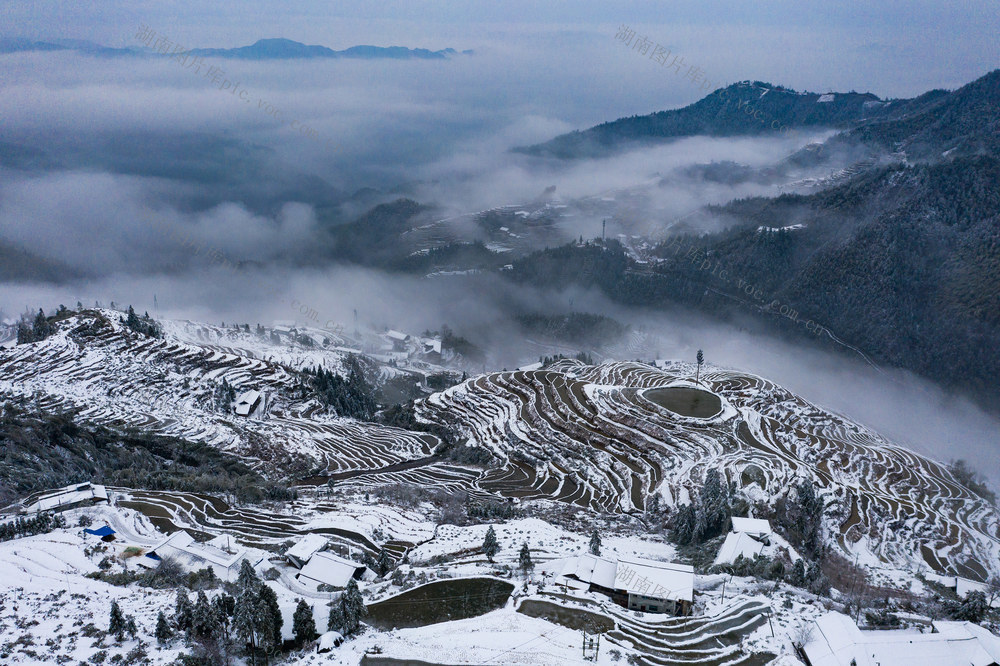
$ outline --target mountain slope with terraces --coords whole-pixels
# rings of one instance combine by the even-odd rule
[[[668,512],[695,496],[709,470],[717,469],[752,502],[771,512],[798,482],[809,481],[823,500],[825,542],[843,554],[864,552],[872,565],[909,571],[932,571],[985,581],[998,570],[1000,515],[994,506],[961,484],[945,466],[895,445],[873,431],[820,408],[762,378],[723,369],[706,369],[696,383],[694,368],[685,364],[622,362],[591,365],[563,359],[540,370],[484,374],[414,402],[416,431],[331,415],[301,391],[301,370],[319,365],[343,373],[350,349],[345,338],[321,348],[274,341],[247,331],[190,322],[163,322],[164,338],[152,338],[129,330],[114,310],[89,310],[56,320],[56,332],[43,341],[13,346],[0,352],[0,397],[29,401],[43,412],[72,411],[79,423],[120,431],[136,431],[208,445],[236,457],[265,478],[312,486],[328,483],[364,493],[382,487],[409,487],[482,501],[518,500],[544,513],[559,504],[627,518],[639,526],[655,495]],[[254,389],[265,392],[264,405],[248,419],[213,407],[212,393],[223,379],[240,391]],[[456,440],[484,453],[474,465],[443,455],[442,441],[430,431],[460,433]],[[133,487],[134,498],[144,506],[154,498]],[[389,375],[402,371],[383,365],[377,371]]]
[[[813,483],[824,500],[824,528],[828,543],[846,553],[856,546],[868,551],[876,564],[913,571],[930,570],[984,580],[996,571],[1000,514],[995,507],[960,484],[945,466],[895,445],[870,430],[816,406],[759,377],[723,370],[705,371],[696,385],[693,366],[678,364],[611,363],[593,367],[566,359],[539,371],[497,373],[476,378],[419,402],[418,415],[427,421],[460,426],[473,444],[487,448],[504,462],[476,482],[482,489],[525,499],[552,499],[595,510],[631,514],[642,512],[656,493],[667,507],[686,502],[710,469],[719,469],[751,499],[771,505],[802,479]],[[698,391],[706,404],[718,400],[712,415],[685,415],[664,407],[658,389]]]
[[[301,370],[319,366],[340,374],[350,350],[339,346],[336,338],[328,349],[286,342],[272,343],[268,337],[235,329],[188,322],[163,322],[165,336],[161,339],[135,333],[122,324],[120,313],[109,310],[89,310],[56,321],[56,333],[42,341],[18,345],[0,352],[0,396],[32,399],[35,406],[44,412],[75,411],[77,420],[121,431],[136,430],[149,434],[205,443],[242,458],[250,466],[267,475],[346,474],[398,465],[428,456],[439,442],[433,436],[327,415],[315,400],[303,398]],[[215,408],[212,395],[224,380],[238,391],[255,390],[263,392],[262,405],[248,418]],[[398,371],[382,366],[378,372],[393,375]]]

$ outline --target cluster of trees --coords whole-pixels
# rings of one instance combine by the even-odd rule
[[[45,512],[30,518],[20,518],[0,524],[0,541],[4,541],[48,532],[54,529],[65,527],[67,523],[62,515],[56,514],[55,515]]]
[[[448,325],[442,325],[440,335],[442,343],[442,350],[449,350],[461,356],[471,362],[483,361],[485,357],[484,351],[465,338],[456,334]]]
[[[822,537],[822,522],[825,503],[817,494],[811,481],[803,480],[794,487],[794,492],[788,494],[777,501],[775,506],[774,525],[781,528],[790,543],[803,553],[817,558],[822,557],[825,550]]]
[[[403,403],[397,403],[383,410],[379,415],[378,421],[386,425],[413,431],[427,432],[436,436],[441,442],[441,446],[437,449],[436,453],[442,454],[448,449],[456,445],[460,439],[456,428],[435,424],[427,423],[416,418],[416,412],[413,401]]]
[[[213,406],[216,411],[223,413],[231,412],[232,404],[236,399],[237,395],[235,390],[224,377],[222,383],[216,387],[213,393]]]
[[[23,315],[17,325],[17,344],[25,344],[43,340],[56,332],[56,325],[48,319],[41,308],[40,308],[34,318],[30,319],[28,315]]]
[[[942,602],[944,612],[948,616],[956,620],[978,623],[983,621],[990,608],[989,600],[984,592],[979,590],[973,590],[963,599],[958,601],[946,600]]]
[[[506,520],[516,518],[521,516],[523,512],[514,504],[510,502],[495,502],[473,501],[470,500],[466,508],[467,514],[470,518],[491,519],[497,519]]]
[[[803,558],[799,558],[789,567],[787,562],[780,559],[774,559],[759,555],[753,558],[745,558],[740,554],[732,564],[714,566],[714,571],[727,574],[746,577],[750,576],[765,580],[785,582],[793,586],[807,589],[817,595],[829,595],[831,584],[828,578],[824,574],[820,565],[816,563],[807,564]]]
[[[231,663],[231,657],[240,651],[255,665],[262,657],[265,662],[284,647],[281,630],[283,622],[275,592],[261,580],[249,562],[243,561],[236,584],[225,583],[227,589],[210,599],[204,590],[199,590],[193,603],[186,589],[178,589],[173,613],[169,615],[160,610],[155,623],[154,637],[162,647],[181,637],[193,647],[193,654],[185,657],[184,662],[212,666]],[[293,617],[294,646],[300,647],[318,636],[311,606],[299,599]],[[115,635],[119,643],[127,635],[136,638],[137,630],[134,618],[123,613],[117,602],[112,602],[108,634]],[[351,598],[345,603],[350,619],[365,615],[364,604],[357,611],[357,599]],[[356,623],[351,629],[346,634],[357,629]],[[355,583],[354,592],[360,597]]]
[[[158,338],[162,338],[163,334],[161,327],[146,311],[142,317],[137,316],[132,306],[129,305],[125,322],[128,328],[137,333],[151,337]]]
[[[281,483],[265,479],[234,455],[219,450],[208,444],[136,431],[117,432],[101,426],[76,423],[77,411],[42,412],[30,400],[13,398],[0,405],[0,500],[11,501],[30,492],[86,481],[154,490],[181,490],[191,492],[212,492],[230,494],[239,502],[257,503],[269,500],[292,500],[296,492]]]
[[[355,418],[363,420],[372,420],[378,407],[375,397],[375,390],[365,378],[364,371],[356,356],[350,354],[345,361],[348,367],[348,373],[346,377],[334,373],[321,367],[304,371],[307,380],[302,389],[303,397],[311,395],[335,412],[338,416]]]
[[[367,616],[368,611],[355,580],[351,579],[339,599],[330,603],[330,612],[327,627],[328,631],[337,631],[346,637],[358,631],[363,617]]]
[[[282,646],[281,629],[283,622],[275,592],[261,581],[249,563],[244,561],[233,590],[236,596],[223,592],[210,600],[204,590],[199,591],[193,604],[185,589],[178,590],[173,614],[169,618],[161,611],[158,615],[154,632],[157,642],[164,646],[179,636],[194,645],[194,657],[198,663],[211,665],[228,663],[237,646],[241,644],[252,662],[256,664],[259,656],[266,658],[278,652]]]
[[[707,471],[704,483],[697,498],[692,496],[692,504],[681,504],[670,521],[669,536],[672,541],[680,545],[687,545],[701,543],[728,530],[729,522],[732,515],[734,491],[717,469]]]
[[[539,357],[539,361],[544,367],[566,358],[573,358],[585,364],[590,365],[594,364],[593,356],[589,353],[581,351],[572,357],[568,357],[562,354],[558,354],[551,356],[543,356]]]
[[[108,633],[113,635],[119,643],[124,640],[126,634],[135,639],[138,631],[134,617],[123,613],[117,601],[112,601],[110,612],[109,626]]]

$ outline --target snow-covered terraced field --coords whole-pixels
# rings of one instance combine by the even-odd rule
[[[429,422],[461,422],[471,443],[491,449],[503,462],[476,481],[481,489],[513,497],[553,499],[609,512],[641,512],[652,493],[659,493],[669,505],[685,500],[710,468],[719,468],[754,496],[778,498],[803,477],[814,480],[826,503],[827,533],[846,551],[863,544],[883,563],[914,569],[928,564],[934,570],[983,580],[996,568],[1000,519],[996,509],[957,482],[943,465],[894,445],[872,431],[811,404],[760,377],[712,369],[701,374],[701,386],[719,397],[723,409],[712,417],[696,418],[672,412],[643,395],[648,388],[695,386],[692,367],[680,364],[658,367],[637,363],[609,363],[593,367],[567,360],[537,371],[516,371],[480,376],[419,402],[418,416]]]
[[[378,469],[427,457],[438,443],[433,436],[349,420],[318,416],[316,402],[298,402],[299,365],[286,365],[270,359],[277,356],[305,367],[322,365],[334,371],[341,369],[344,353],[324,350],[287,351],[292,347],[272,345],[248,332],[167,321],[168,334],[162,340],[134,334],[120,322],[120,312],[100,310],[83,312],[61,322],[59,332],[38,343],[17,346],[0,354],[0,395],[32,396],[42,410],[81,409],[80,420],[118,428],[135,427],[150,433],[203,442],[237,453],[258,469],[312,469],[317,474],[331,475]],[[212,409],[212,392],[224,379],[238,391],[253,389],[263,391],[265,402],[250,419]]]

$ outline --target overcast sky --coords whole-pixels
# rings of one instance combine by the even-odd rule
[[[1000,65],[1000,15],[995,1],[884,0],[876,3],[782,0],[764,3],[682,0],[670,2],[538,1],[530,0],[476,2],[426,1],[334,2],[310,0],[296,2],[253,0],[225,3],[185,0],[167,3],[149,1],[82,3],[53,0],[7,0],[0,5],[0,25],[5,37],[80,38],[118,46],[129,45],[134,28],[141,22],[187,46],[234,47],[266,37],[282,37],[341,49],[356,44],[395,45],[432,48],[482,49],[506,45],[525,45],[556,56],[533,63],[540,70],[561,64],[559,53],[573,53],[579,69],[610,68],[625,80],[645,84],[639,57],[624,58],[626,49],[610,40],[608,33],[621,23],[676,51],[723,81],[759,79],[822,92],[828,89],[870,91],[883,96],[909,96],[936,87],[957,87]],[[632,113],[629,97],[648,104],[648,92],[626,88],[618,99],[622,113]],[[695,89],[674,84],[675,91],[662,91],[661,99],[679,102],[697,98]]]

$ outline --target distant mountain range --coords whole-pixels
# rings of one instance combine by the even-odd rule
[[[764,84],[739,84],[729,88],[743,96],[754,93],[758,107],[789,125],[839,127],[844,129],[826,141],[817,163],[830,164],[829,155],[856,155],[866,166],[817,193],[749,198],[702,211],[729,221],[725,232],[676,236],[653,250],[650,262],[636,262],[618,245],[572,245],[540,251],[513,263],[513,269],[503,274],[519,282],[562,289],[572,285],[598,289],[616,302],[659,309],[672,303],[737,322],[753,317],[791,335],[808,336],[841,347],[859,348],[874,362],[910,369],[969,395],[995,411],[1000,411],[1000,238],[1000,72],[996,70],[954,91],[931,91],[913,99],[882,102],[870,95],[835,94],[827,107],[813,94],[800,94],[773,87],[763,95]],[[688,134],[760,133],[760,122],[740,125],[721,112],[718,91],[684,109],[606,123],[529,149],[535,154],[571,157],[653,143]],[[705,270],[708,265],[726,269],[722,278]],[[818,334],[802,324],[811,320],[823,325]],[[794,308],[796,320],[783,315]]]
[[[962,150],[967,154],[977,154],[978,147],[990,144],[995,153],[999,128],[994,124],[982,124],[980,117],[997,117],[984,105],[985,99],[956,125],[954,115],[984,95],[984,89],[997,86],[995,72],[953,93],[936,89],[913,99],[883,100],[870,93],[825,93],[800,92],[781,86],[759,81],[743,81],[714,91],[702,99],[686,107],[619,119],[558,136],[544,143],[514,149],[532,155],[569,159],[605,156],[634,147],[659,143],[690,136],[764,136],[795,129],[828,128],[852,130],[838,140],[842,144],[850,142],[876,143],[883,148],[893,149],[893,142],[912,137],[912,152],[927,156],[953,139],[963,138]],[[946,125],[953,125],[947,132],[939,131]],[[974,130],[974,136],[968,135],[965,129]]]
[[[461,54],[451,48],[435,51],[419,48],[414,49],[400,46],[383,47],[367,45],[353,46],[340,51],[317,45],[309,45],[283,38],[260,39],[252,45],[228,49],[204,48],[189,49],[192,54],[220,58],[234,58],[250,60],[312,59],[319,58],[392,59],[445,59]],[[110,57],[158,55],[149,49],[130,47],[118,48],[108,47],[84,40],[63,40],[38,41],[26,39],[1,39],[0,44],[0,54],[39,51],[75,51],[89,55]],[[471,55],[474,51],[466,50],[460,55]]]

